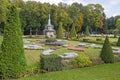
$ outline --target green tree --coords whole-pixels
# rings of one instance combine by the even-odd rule
[[[83,23],[83,18],[84,20],[83,16],[84,18],[83,13],[80,13],[78,17],[79,23],[76,28],[77,28],[77,31],[80,31],[82,29]]]
[[[76,32],[74,24],[73,23],[71,30],[70,31],[69,38],[76,38]]]
[[[116,22],[116,27],[119,31],[120,33],[120,18],[118,18]]]
[[[97,32],[97,29],[99,29],[103,28],[103,23],[104,17],[103,12],[104,8],[101,8],[103,7],[99,4],[89,4],[86,6],[85,6],[84,10],[85,8],[84,13],[84,18],[85,16],[84,20],[85,24],[84,22],[84,26],[88,26],[89,24],[89,26],[92,30]]]
[[[105,63],[114,63],[115,61],[114,54],[110,44],[108,36],[106,36],[105,42],[104,42],[102,50],[100,56]]]
[[[16,78],[20,77],[20,75],[24,74],[26,71],[26,64],[24,52],[23,45],[22,37],[21,28],[19,16],[18,11],[16,7],[11,5],[8,9],[9,9],[9,14],[8,12],[7,19],[5,24],[4,31],[3,40],[1,48],[2,48],[2,53],[0,55],[0,74],[1,78]]]
[[[65,10],[65,9],[58,8],[53,15],[55,16],[53,17],[55,26],[58,27],[59,26],[59,22],[62,22],[62,26],[65,30],[66,29],[69,27],[67,26],[70,22],[71,24],[71,21],[68,14]]]
[[[79,8],[74,5],[71,5],[68,9],[67,7],[67,12],[70,18],[72,23],[70,24],[74,23],[74,27],[75,26],[79,25],[79,21],[78,17],[79,13],[79,9],[78,11]]]
[[[85,35],[88,36],[90,35],[89,31],[89,27],[87,26],[85,30]]]
[[[63,39],[64,35],[63,32],[62,23],[60,21],[59,26],[57,32],[57,38],[59,39]]]

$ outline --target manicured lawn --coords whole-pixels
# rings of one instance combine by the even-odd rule
[[[17,79],[20,80],[120,80],[120,62],[112,64],[108,64],[100,65],[90,67],[82,68],[75,69],[63,71],[55,72],[48,73],[42,74],[31,76],[25,78]]]
[[[27,76],[29,77],[18,79],[21,80],[120,80],[119,78],[120,72],[120,61],[119,63],[111,64],[100,65],[91,67],[83,68],[76,69],[63,71],[47,73],[46,74],[42,74],[31,76]],[[27,63],[27,69],[28,73],[29,73],[33,72],[36,68],[40,68],[37,66],[39,65],[40,55],[43,51],[44,50],[25,50],[25,55]],[[75,52],[79,54],[85,54],[90,57],[90,59],[94,60],[94,63],[93,64],[99,63],[99,61],[100,57],[99,57],[101,49],[96,49],[89,47],[90,48],[85,48],[84,52],[69,50],[68,51],[68,47],[60,47],[60,48],[53,52],[51,53],[56,54],[63,54],[65,52]],[[88,44],[88,43],[77,41],[67,41],[67,43],[71,43],[73,45],[72,47],[76,46],[80,43]],[[36,39],[38,40],[34,43],[44,46],[46,50],[52,47],[55,47],[53,46],[48,46],[40,43],[40,39]],[[110,38],[110,41],[117,41],[117,38]],[[0,45],[2,41],[2,38],[0,35]],[[90,37],[91,39],[95,39],[97,37]],[[35,39],[30,39],[33,40],[37,40]]]

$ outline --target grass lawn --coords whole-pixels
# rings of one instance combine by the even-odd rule
[[[17,79],[20,80],[120,80],[120,62],[112,64],[106,64],[94,66],[90,67],[82,68],[75,69],[63,71],[54,72],[42,74],[31,76],[25,78]]]
[[[111,64],[107,64],[95,66],[91,67],[83,68],[76,69],[63,71],[57,72],[45,73],[47,74],[42,74],[31,76],[24,78],[18,79],[21,80],[120,80],[119,78],[120,72],[120,61],[119,63]],[[27,70],[28,72],[32,72],[37,68],[38,68],[40,58],[40,54],[44,51],[42,50],[25,50],[25,55],[27,63]],[[68,51],[67,47],[62,47],[53,52],[51,53],[59,54],[63,54],[65,52],[75,52],[79,54],[85,54],[91,58],[89,59],[93,59],[95,63],[92,64],[94,64],[99,62],[100,49],[89,48],[85,48],[84,52],[69,50]],[[44,46],[46,50],[54,46],[47,46],[45,45],[40,43],[40,39],[30,39],[31,41],[33,40],[37,41],[35,43]],[[88,44],[88,43],[77,41],[67,41],[67,43],[72,43],[73,46],[77,46],[80,43]],[[108,40],[113,41],[117,41],[117,38],[111,38]],[[1,47],[2,38],[4,38],[0,36],[0,45]],[[95,37],[90,37],[91,39],[95,39]]]

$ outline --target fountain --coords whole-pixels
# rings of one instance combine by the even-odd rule
[[[56,38],[56,30],[55,32],[54,27],[51,23],[50,14],[49,15],[48,24],[46,25],[44,30],[44,34],[46,38]]]
[[[56,32],[53,25],[51,23],[50,15],[49,13],[48,23],[45,27],[44,31],[45,39],[46,37],[45,44],[50,45],[62,45],[66,42],[64,41],[57,41],[56,38]]]

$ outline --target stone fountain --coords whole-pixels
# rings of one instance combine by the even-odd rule
[[[55,32],[54,27],[51,23],[50,15],[49,13],[48,23],[45,27],[44,32],[45,37],[48,38],[56,38],[56,30]]]

